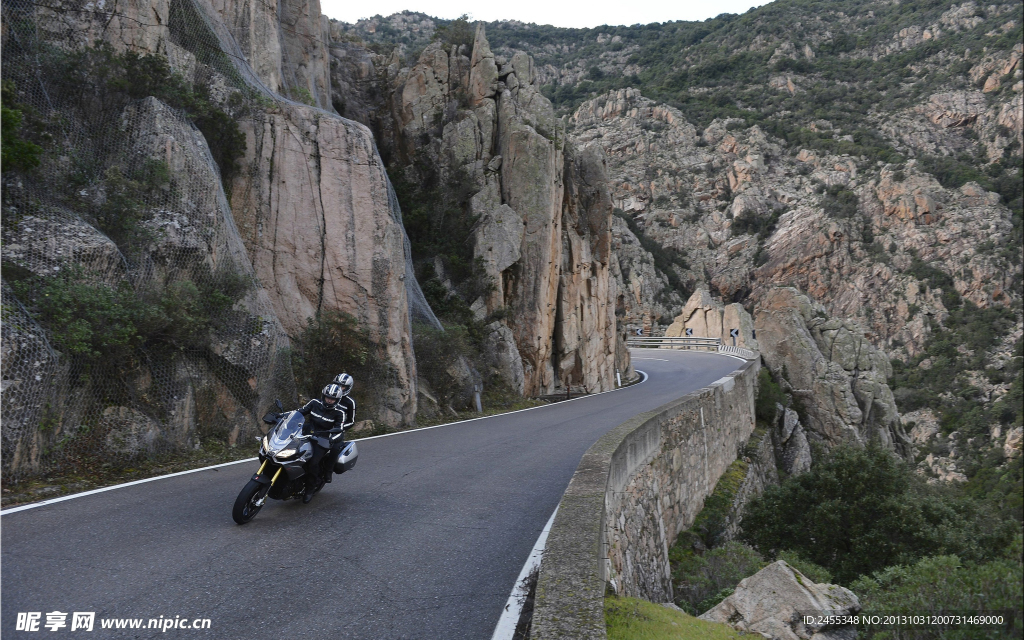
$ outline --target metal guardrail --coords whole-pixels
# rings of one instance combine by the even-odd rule
[[[718,352],[722,354],[735,356],[749,360],[755,360],[761,357],[759,353],[747,348],[727,345],[719,345]]]
[[[721,339],[717,338],[691,337],[655,337],[635,336],[627,339],[627,347],[634,348],[646,348],[717,351],[722,354],[736,356],[748,360],[754,360],[759,358],[759,354],[751,349],[723,344]]]
[[[693,337],[647,337],[635,336],[627,339],[627,347],[642,348],[702,349],[712,351],[717,350],[721,344],[721,340],[717,338]]]

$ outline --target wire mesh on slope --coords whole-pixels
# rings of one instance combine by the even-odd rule
[[[140,458],[199,447],[210,439],[232,445],[257,432],[258,417],[274,398],[296,401],[289,340],[257,280],[222,187],[223,174],[236,171],[237,120],[258,118],[266,107],[286,99],[271,92],[252,71],[230,33],[195,0],[172,0],[168,25],[148,24],[148,11],[108,13],[92,4],[14,0],[3,3],[4,106],[23,112],[20,136],[40,146],[37,168],[3,172],[2,409],[2,478],[6,483],[49,472],[87,472],[94,467],[120,467]],[[406,237],[405,288],[413,317],[440,327],[415,281]],[[162,68],[156,58],[131,53],[162,37],[168,63]],[[394,383],[391,367],[375,363],[366,385]],[[400,224],[401,213],[388,184],[392,215]]]

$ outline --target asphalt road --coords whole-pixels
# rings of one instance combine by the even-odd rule
[[[236,526],[229,515],[234,499],[257,466],[250,462],[141,484],[9,514],[0,518],[2,553],[0,572],[0,634],[5,640],[23,637],[141,638],[350,639],[489,639],[516,579],[538,535],[560,499],[583,453],[604,433],[632,416],[712,383],[743,364],[737,359],[705,353],[634,350],[634,366],[650,375],[645,383],[625,389],[536,409],[360,442],[357,468],[338,477],[309,503],[270,501],[249,525]],[[36,633],[15,631],[18,612],[52,612],[96,612],[94,631],[70,631],[71,622],[54,634],[42,626]],[[211,619],[210,630],[100,630],[100,618],[160,618]]]

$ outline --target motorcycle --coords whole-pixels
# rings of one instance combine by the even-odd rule
[[[232,517],[237,524],[245,524],[254,518],[264,505],[268,498],[282,500],[301,498],[304,492],[308,474],[315,473],[318,479],[318,485],[315,492],[319,492],[325,484],[321,470],[308,469],[306,464],[313,454],[313,439],[322,447],[330,450],[322,458],[322,465],[333,465],[334,474],[342,474],[355,466],[358,455],[358,450],[355,442],[342,443],[343,429],[335,429],[312,434],[303,435],[304,416],[298,411],[283,412],[283,405],[278,399],[275,404],[279,413],[270,412],[262,418],[265,423],[274,425],[263,438],[256,438],[261,441],[259,453],[260,467],[239,493],[232,510]]]

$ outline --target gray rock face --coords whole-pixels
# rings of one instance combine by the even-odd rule
[[[777,404],[778,422],[772,433],[772,441],[775,451],[775,456],[781,470],[790,475],[795,475],[809,470],[812,462],[811,450],[804,429],[799,420],[798,414],[793,410]]]
[[[684,337],[688,335],[695,337],[718,338],[725,345],[743,347],[757,351],[760,347],[754,336],[754,323],[749,313],[738,302],[723,306],[717,302],[706,289],[698,289],[685,304],[682,311],[665,331],[665,337]],[[733,338],[731,334],[733,329],[738,330],[738,336]]]
[[[50,211],[46,217],[26,216],[16,225],[5,225],[2,229],[4,259],[27,269],[40,276],[52,275],[67,267],[69,263],[79,266],[91,277],[112,285],[124,278],[126,274],[125,260],[115,244],[103,234],[70,212]]]
[[[550,393],[569,384],[596,392],[614,387],[616,370],[629,371],[628,351],[619,348],[614,308],[615,284],[611,277],[611,204],[604,175],[604,159],[598,151],[566,147],[564,134],[558,132],[550,102],[540,94],[530,57],[522,55],[499,61],[492,55],[482,27],[477,32],[472,52],[462,48],[445,51],[436,42],[426,47],[413,67],[400,68],[396,61],[388,62],[385,91],[387,104],[376,118],[384,150],[415,173],[414,158],[425,159],[446,179],[461,171],[474,184],[469,213],[480,217],[473,234],[474,250],[495,288],[472,305],[479,318],[504,309],[502,324],[512,332],[521,362],[525,395]],[[517,366],[501,375],[506,380],[518,380]]]
[[[863,442],[874,440],[901,453],[906,453],[907,439],[901,427],[893,396],[886,382],[892,371],[887,357],[868,342],[859,328],[851,322],[830,318],[822,307],[792,288],[780,288],[769,291],[755,311],[755,324],[763,358],[776,377],[786,379],[795,397],[805,408],[810,435],[833,445],[846,440]]]
[[[824,615],[847,616],[857,614],[862,609],[855,594],[841,586],[828,584],[816,584],[781,559],[740,582],[734,593],[710,610],[699,616],[703,620],[729,624],[741,631],[757,633],[774,640],[851,640],[857,636],[854,626],[829,626],[803,624],[802,615]]]
[[[898,355],[917,355],[928,335],[926,316],[945,318],[942,292],[910,272],[915,258],[950,275],[957,293],[981,307],[1010,304],[1017,296],[1010,283],[1021,265],[996,255],[1011,231],[1011,214],[995,195],[970,182],[959,189],[945,189],[912,160],[902,165],[865,166],[852,157],[799,149],[796,155],[757,127],[736,127],[737,121],[715,120],[699,135],[678,111],[645,98],[634,89],[622,89],[584,102],[570,120],[569,136],[580,144],[599,144],[607,155],[609,183],[614,205],[632,217],[648,239],[684,254],[690,269],[678,270],[680,279],[694,290],[703,287],[724,299],[758,300],[776,286],[794,286],[814,297],[835,317],[857,319],[874,344]],[[982,145],[1001,156],[1005,149],[1018,154],[1024,109],[1021,92],[1015,91],[989,106],[981,92],[939,94],[892,120],[894,143],[909,151],[954,156]],[[849,190],[857,196],[857,213],[849,218],[838,217],[821,185]],[[992,60],[978,81],[1007,69],[1019,74],[1020,60],[1012,55]],[[807,123],[812,130],[840,133],[834,124],[823,120]],[[776,214],[775,231],[758,231]],[[651,303],[645,303],[645,317],[653,315]]]
[[[344,41],[333,35],[329,47],[332,104],[336,112],[343,117],[365,124],[375,130],[378,116],[377,105],[383,101],[382,84],[378,77],[379,70],[377,64],[379,58],[360,45]]]
[[[521,260],[524,229],[521,217],[505,203],[492,211],[482,214],[474,229],[474,256],[482,261],[485,271],[495,285],[494,290],[485,302],[488,308],[495,309],[503,306],[505,298],[504,284],[508,276],[502,274]]]
[[[489,360],[488,364],[492,369],[487,372],[500,378],[513,390],[520,394],[524,391],[525,380],[522,361],[515,342],[514,336],[509,328],[499,322],[494,322],[485,327],[488,332],[484,345],[484,351]]]
[[[244,160],[246,168],[233,183],[232,207],[237,225],[258,277],[264,284],[285,329],[293,335],[301,331],[309,317],[314,317],[322,309],[337,309],[354,315],[394,368],[396,376],[394,389],[382,391],[383,402],[378,419],[391,426],[411,421],[416,411],[416,371],[410,336],[410,315],[405,283],[406,269],[404,232],[392,212],[386,173],[377,153],[372,136],[364,126],[299,105],[282,105],[276,113],[268,114],[257,129],[253,124],[246,132],[249,142]]]
[[[673,316],[683,302],[677,293],[668,289],[668,278],[656,268],[653,256],[642,247],[639,240],[620,217],[612,216],[612,231],[611,277],[615,280],[616,289],[615,312],[621,327],[629,334],[643,328],[645,335],[653,335],[652,330],[666,316]]]

